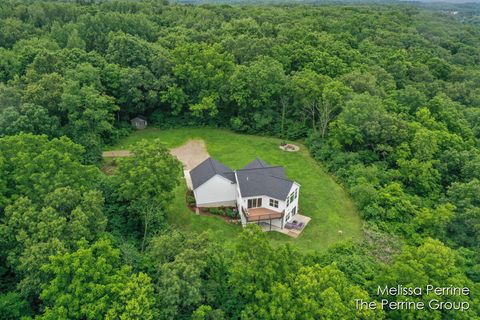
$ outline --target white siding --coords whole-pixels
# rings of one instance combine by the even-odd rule
[[[291,210],[296,207],[296,213],[300,212],[299,211],[298,202],[300,195],[300,185],[294,182],[294,183],[289,193],[287,198],[296,191],[297,191],[297,197],[291,202],[289,204],[285,209],[285,217],[284,215],[285,222],[293,220],[294,216],[295,215],[291,216],[288,220],[287,217],[288,215]],[[288,201],[285,203],[286,204]]]
[[[285,202],[277,199],[266,196],[257,196],[255,197],[238,198],[237,200],[237,204],[239,207],[242,206],[246,209],[248,208],[248,199],[261,198],[262,198],[262,207],[265,208],[269,209],[274,211],[281,212],[284,210],[285,206]],[[282,220],[285,218],[280,218],[278,219],[273,219],[271,220],[272,226],[279,227],[277,228],[282,228]],[[270,199],[278,200],[279,204],[278,208],[277,208],[270,206]],[[247,220],[243,221],[245,219],[242,215],[242,222],[245,226]],[[266,222],[270,222],[268,219]],[[253,222],[251,223],[255,223],[257,222]]]
[[[249,207],[248,206],[248,199],[262,198],[262,205],[261,207],[269,209],[277,212],[281,212],[284,210],[285,206],[285,202],[277,199],[266,196],[256,196],[252,197],[247,197],[243,198],[243,202],[242,203],[245,208]],[[269,205],[270,199],[278,200],[279,204],[278,208],[273,207]]]
[[[197,202],[197,206],[202,207],[208,207],[231,206],[237,205],[239,211],[242,224],[246,226],[246,219],[243,214],[242,208],[247,209],[248,203],[248,199],[257,198],[262,198],[262,207],[279,212],[285,211],[284,219],[276,219],[272,220],[272,225],[281,228],[287,221],[287,215],[296,206],[296,213],[299,213],[298,202],[300,194],[300,185],[294,182],[290,191],[288,197],[296,191],[298,196],[287,206],[287,201],[278,200],[278,208],[272,207],[270,205],[270,197],[266,196],[259,196],[242,198],[238,184],[231,183],[231,181],[219,175],[216,175],[195,190],[194,191],[195,197]],[[288,220],[289,221],[293,220],[295,216],[291,216]]]
[[[242,200],[240,189],[238,184],[235,185],[236,191],[236,196],[237,208],[239,212],[242,224],[244,227],[247,223],[247,222],[246,218],[243,213],[244,207],[246,210],[246,205]],[[237,182],[238,180],[236,174],[235,175]]]
[[[215,176],[194,190],[195,197],[198,207],[209,207],[230,206],[234,206],[236,202],[236,198],[237,194],[236,189],[236,185],[229,180],[219,175],[215,175]]]
[[[300,194],[300,185],[294,182],[290,191],[287,198],[297,190],[297,197],[286,207],[287,201],[283,201],[276,199],[274,200],[278,200],[279,204],[278,208],[272,207],[270,205],[270,199],[274,199],[267,196],[261,196],[240,198],[239,196],[237,199],[237,204],[240,211],[242,206],[247,209],[248,205],[248,199],[258,198],[262,198],[262,207],[270,209],[279,212],[285,211],[284,217],[281,219],[276,219],[272,220],[272,225],[277,226],[275,227],[281,228],[286,222],[294,219],[294,216],[291,216],[287,221],[287,214],[296,207],[296,212],[297,214],[299,209],[298,206],[298,202]],[[246,224],[245,223],[243,216],[242,218],[242,223]]]

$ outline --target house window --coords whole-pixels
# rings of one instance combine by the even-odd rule
[[[296,189],[295,192],[295,197],[294,195],[295,199],[298,197],[298,189]]]
[[[248,208],[252,208],[261,207],[262,205],[262,198],[254,198],[252,199],[248,199]]]
[[[286,221],[290,220],[293,216],[295,216],[297,209],[297,207],[294,207],[292,210],[288,211],[287,212],[286,217]]]
[[[270,207],[273,207],[278,208],[279,204],[278,200],[270,199],[269,202]]]
[[[287,197],[286,205],[287,207],[293,202],[295,198],[295,194],[293,193],[291,194]]]

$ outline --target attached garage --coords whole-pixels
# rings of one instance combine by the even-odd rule
[[[190,171],[192,185],[197,207],[205,207],[236,206],[236,183],[234,171],[217,161],[211,158],[209,158]]]

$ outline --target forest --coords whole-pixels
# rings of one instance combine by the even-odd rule
[[[290,5],[191,5],[154,1],[45,1],[5,0],[0,3],[0,319],[480,319],[480,23],[460,19],[438,10],[408,4]],[[101,173],[102,149],[131,134],[130,119],[138,115],[144,115],[157,128],[212,127],[306,143],[312,156],[348,191],[362,216],[365,240],[340,242],[323,251],[306,254],[289,245],[273,246],[257,226],[248,226],[230,244],[219,241],[210,233],[186,233],[173,227],[165,219],[173,192],[182,174],[179,163],[162,144],[141,142],[132,150],[136,157],[123,158],[113,176]],[[469,296],[446,295],[435,297],[444,302],[469,302],[468,310],[441,309],[435,310],[356,309],[355,300],[406,299],[379,294],[377,286],[408,286],[469,287]],[[430,301],[431,295],[424,294],[408,297],[414,301]]]

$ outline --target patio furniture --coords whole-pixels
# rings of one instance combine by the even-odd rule
[[[301,222],[299,223],[294,225],[294,229],[298,230],[302,230],[305,225],[303,222]]]
[[[288,222],[286,222],[284,227],[287,229],[293,229],[295,228],[295,224]]]

